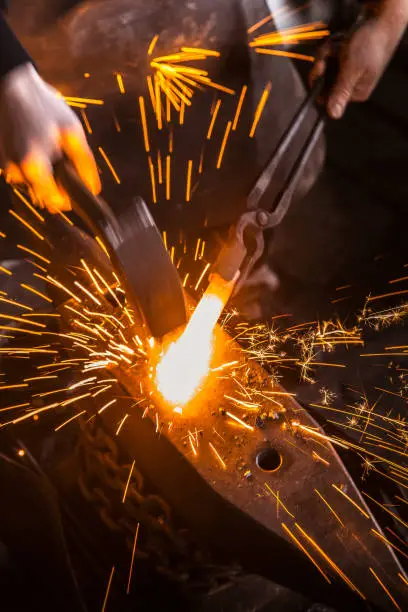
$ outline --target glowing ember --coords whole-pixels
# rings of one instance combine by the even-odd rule
[[[162,356],[156,368],[156,386],[164,398],[173,405],[182,406],[191,400],[208,375],[213,351],[213,338],[215,326],[231,294],[233,287],[233,283],[227,283],[217,275],[213,275],[209,285],[182,334],[177,341],[173,342]]]

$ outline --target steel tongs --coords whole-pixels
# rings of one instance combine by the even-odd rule
[[[231,229],[229,238],[221,250],[213,271],[229,282],[235,281],[234,294],[240,289],[254,266],[261,256],[264,250],[264,231],[278,226],[282,221],[287,213],[295,191],[303,174],[304,170],[324,126],[324,115],[320,113],[313,126],[300,153],[297,158],[281,191],[270,209],[261,207],[261,201],[273,179],[278,168],[286,152],[296,136],[308,113],[322,93],[325,85],[323,79],[319,79],[305,99],[256,182],[248,196],[246,210]]]

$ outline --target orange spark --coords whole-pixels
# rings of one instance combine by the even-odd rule
[[[315,541],[312,537],[307,534],[300,526],[298,523],[294,523],[296,527],[313,547],[317,550],[326,561],[338,574],[346,583],[350,588],[358,593],[362,599],[367,599],[358,589],[352,582],[344,573],[332,560],[324,551]]]
[[[211,264],[209,263],[207,263],[200,276],[194,288],[195,291],[197,291],[203,279]]]
[[[157,114],[156,103],[155,93],[154,89],[153,82],[151,75],[148,75],[147,78],[148,89],[151,102],[153,110]]]
[[[158,150],[157,157],[158,176],[158,183],[161,184],[162,184],[163,180],[162,165],[161,154],[160,150]]]
[[[148,156],[148,162],[150,175],[152,192],[152,197],[153,203],[157,203],[156,183],[155,179],[155,175],[154,166],[150,156]]]
[[[215,122],[216,119],[221,105],[221,99],[217,99],[216,105],[212,114],[211,120],[209,126],[206,137],[207,140],[210,140],[213,130]]]
[[[213,50],[202,48],[182,47],[181,51],[185,53],[202,54],[208,56],[218,57],[220,56],[220,52],[216,50]]]
[[[241,112],[244,100],[247,90],[247,85],[243,85],[237,106],[237,107],[232,126],[232,131],[235,131],[237,126],[238,122]]]
[[[196,248],[194,257],[194,261],[197,261],[199,249],[200,248],[201,238],[198,238]]]
[[[93,271],[94,273],[99,279],[119,306],[121,308],[122,306],[116,294],[112,289],[109,284],[96,268],[94,268]]]
[[[270,81],[266,86],[262,94],[256,109],[252,126],[249,135],[252,138],[254,135],[262,114],[264,108],[268,99],[272,86]]]
[[[368,519],[370,518],[368,514],[350,497],[339,487],[332,483],[332,487],[336,490],[348,500],[364,517]]]
[[[23,421],[33,417],[38,414],[56,407],[60,404],[57,402],[35,410],[33,410],[17,418],[12,421],[13,425]]]
[[[171,156],[167,154],[166,159],[166,200],[170,200],[171,192],[171,165],[170,167],[171,160]]]
[[[192,168],[193,162],[192,160],[188,160],[187,174],[186,191],[186,202],[190,202],[191,194],[191,184]]]
[[[198,455],[197,451],[194,444],[194,440],[191,434],[189,432],[189,437],[188,435],[190,446],[195,457],[199,456]],[[158,429],[155,430],[158,431]],[[157,417],[157,414],[156,415]]]
[[[115,114],[113,114],[114,124],[117,131],[119,134],[121,131],[121,127],[117,118]]]
[[[81,104],[104,105],[104,101],[100,99],[85,98],[79,97],[78,97],[67,96],[63,98],[67,101],[73,102],[75,103],[76,102],[80,104]]]
[[[324,572],[306,549],[296,537],[290,529],[283,523],[281,523],[282,527],[284,530],[300,549],[308,558],[322,575],[329,584],[332,583],[328,577]]]
[[[134,559],[137,543],[140,524],[138,521],[137,525],[134,540],[132,552],[131,562],[130,567],[128,580],[126,593],[129,594],[132,575],[133,569]]]
[[[0,408],[0,412],[3,412],[29,406],[31,404],[27,403],[22,403],[24,404],[19,404]]]
[[[408,290],[403,290],[399,291],[391,292],[374,296],[370,296],[367,298],[367,302],[370,302],[385,298],[404,294],[408,293]]]
[[[52,262],[39,254],[35,251],[24,246],[19,244],[17,244],[17,248],[26,252],[29,253],[35,257],[39,258],[39,259],[48,264],[49,264]]]
[[[398,575],[402,581],[403,581],[406,586],[408,586],[408,582],[406,578],[399,572],[398,571]]]
[[[79,413],[76,414],[64,422],[60,425],[55,428],[54,431],[56,432],[58,431],[66,425],[68,424],[88,411],[84,410]]]
[[[161,97],[160,82],[156,74],[155,77],[155,96],[156,106],[155,111],[156,109],[156,117],[159,131],[160,130],[162,129],[162,110]]]
[[[88,317],[71,306],[69,305],[64,305],[64,307],[70,310],[76,314],[77,315],[83,318],[88,321],[90,321],[89,317]]]
[[[26,206],[36,217],[38,219],[42,222],[46,222],[44,218],[30,203],[22,194],[18,189],[14,188],[13,187],[13,191]]]
[[[21,384],[8,385],[4,385],[0,386],[0,391],[13,389],[17,389],[24,388],[28,387],[28,384],[24,383],[19,383]]]
[[[143,96],[139,96],[139,105],[142,125],[144,144],[146,152],[150,152],[150,148],[148,132],[146,115],[144,98]]]
[[[47,273],[47,269],[41,266],[37,263],[31,260],[27,259],[26,258],[27,263],[29,263],[35,267],[39,270],[45,273],[45,274]]]
[[[294,44],[304,40],[316,40],[324,38],[330,34],[329,30],[325,29],[325,23],[321,22],[314,22],[284,29],[285,30],[269,32],[259,36],[249,43],[249,47],[254,47],[275,45]]]
[[[248,34],[252,33],[270,21],[274,18],[274,15],[271,14],[257,22],[247,30]]]
[[[46,301],[50,303],[52,303],[52,299],[50,299],[50,298],[31,286],[27,284],[23,283],[21,283],[21,287],[35,294],[40,297]]]
[[[74,281],[74,284],[89,297],[97,304],[95,305],[101,306],[101,302],[87,289],[77,281]]]
[[[127,493],[131,478],[135,463],[135,461],[134,459],[129,473],[129,474],[122,499],[122,503],[124,503],[126,498]]]
[[[274,492],[271,488],[268,483],[264,482],[265,486],[270,493],[274,496],[277,502],[287,513],[289,515],[293,518],[295,518],[295,517],[287,508],[279,496],[279,492],[278,490],[278,495],[274,493]]]
[[[390,599],[398,611],[402,612],[402,610],[390,592],[378,576],[373,569],[374,568],[369,567],[370,572],[373,574],[377,581],[383,589]]]
[[[200,155],[199,165],[198,172],[200,174],[202,174],[203,169],[204,153],[204,148],[203,148]]]
[[[402,520],[399,516],[392,512],[384,505],[377,501],[364,491],[363,494],[369,499],[380,507],[389,514],[396,520],[402,524],[405,528],[408,528],[408,523]]]
[[[0,313],[0,319],[4,319],[2,318],[19,322],[27,323],[36,327],[46,328],[45,327],[47,326],[45,324],[39,323],[22,318],[17,316],[9,315],[2,313]]]
[[[183,99],[180,106],[179,123],[181,125],[185,124],[184,123],[185,107],[185,103]]]
[[[328,461],[323,458],[317,453],[313,449],[312,456],[312,457],[328,466],[330,465],[329,461]]]
[[[38,238],[43,241],[44,237],[36,230],[25,220],[16,213],[11,209],[9,209],[9,213],[14,217]]]
[[[62,407],[65,407],[80,400],[90,396],[92,394],[88,393],[86,393],[79,396],[74,397],[64,401],[61,404]],[[60,391],[64,391],[67,389],[61,389],[57,391],[55,391],[56,393]],[[44,394],[45,396],[54,392],[50,392],[46,394]],[[43,394],[39,394],[37,395],[41,397]]]
[[[98,414],[100,414],[104,411],[109,407],[117,402],[117,399],[115,398],[107,403],[98,410]]]
[[[394,544],[383,535],[376,530],[371,528],[371,532],[379,539],[389,546],[390,546],[396,550],[406,558],[408,558],[408,555],[402,550]],[[403,543],[406,545],[404,542]]]
[[[112,566],[112,567],[109,578],[107,587],[103,604],[101,612],[105,612],[110,590],[113,577],[115,570],[115,566]]]
[[[226,470],[227,468],[225,461],[224,461],[219,453],[215,447],[211,442],[209,442],[209,446],[211,450],[220,464],[223,469]]]
[[[159,37],[159,34],[156,34],[152,39],[149,45],[147,53],[148,56],[151,56],[153,52],[156,45],[157,41]]]
[[[14,300],[9,299],[1,297],[0,298],[0,302],[2,302],[10,304],[21,308],[26,310],[30,311],[34,310],[32,308]]]
[[[6,274],[7,275],[11,276],[12,274],[12,272],[6,268],[0,265],[0,271]]]
[[[86,129],[88,133],[89,134],[91,135],[93,133],[92,130],[89,120],[84,109],[81,109],[81,115]]]
[[[292,427],[299,428],[304,431],[312,435],[332,443],[332,444],[336,444],[348,450],[348,446],[334,438],[332,438],[322,433],[315,429],[313,429],[307,426],[303,425],[296,421],[292,421]]]
[[[251,431],[255,430],[253,429],[255,428],[251,426],[232,413],[228,411],[226,411],[226,415],[233,420],[243,427]]]
[[[292,59],[297,59],[305,61],[314,62],[316,58],[313,56],[291,52],[272,49],[257,48],[255,49],[256,53],[261,54],[271,55],[285,57]]]
[[[47,280],[52,284],[53,284],[65,292],[73,298],[76,302],[81,303],[82,303],[82,300],[72,292],[56,279],[55,279],[49,275],[46,276]]]
[[[99,146],[98,149],[107,165],[113,176],[118,185],[119,184],[121,183],[120,179],[114,168],[107,155],[101,146]]]
[[[116,77],[120,93],[123,94],[125,94],[125,88],[123,80],[123,75],[119,73],[116,73]]]
[[[120,422],[115,434],[117,436],[118,436],[125,422],[129,416],[129,414],[125,414],[125,415]]]
[[[176,102],[174,97],[167,86],[165,91],[166,95],[166,119],[167,123],[171,123],[171,110],[170,101],[172,102],[176,109],[177,110],[179,111],[179,107],[177,102]]]
[[[343,528],[344,526],[344,525],[338,515],[327,501],[320,492],[316,489],[314,489],[315,492],[325,504],[333,515],[338,521]]]
[[[217,168],[218,170],[221,166],[227,141],[231,130],[232,122],[228,121],[224,135],[222,143],[217,162]]]
[[[80,261],[95,287],[99,294],[103,295],[103,292],[101,288],[96,280],[95,276],[92,273],[89,267],[84,259],[81,259]]]

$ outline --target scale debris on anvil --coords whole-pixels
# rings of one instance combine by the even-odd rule
[[[305,594],[315,600],[356,610],[372,609],[391,610],[406,600],[405,573],[377,522],[335,450],[335,445],[346,446],[345,442],[327,436],[310,414],[288,393],[219,326],[214,337],[215,350],[209,374],[193,399],[179,411],[164,399],[154,385],[154,367],[149,361],[136,368],[124,364],[112,369],[125,391],[136,401],[148,398],[136,407],[132,424],[121,431],[122,447],[186,523],[221,562],[237,562],[248,572],[257,573]],[[100,410],[100,418],[113,436],[123,415],[119,404],[112,404],[107,392],[103,397],[110,410]],[[237,381],[239,386],[253,390],[248,400],[237,394]]]

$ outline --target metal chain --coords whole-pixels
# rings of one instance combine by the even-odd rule
[[[231,581],[237,574],[236,568],[213,565],[207,553],[200,548],[186,529],[175,524],[170,507],[164,499],[155,493],[147,490],[143,477],[139,470],[134,465],[126,496],[126,501],[122,504],[122,498],[132,465],[121,463],[118,446],[112,437],[104,429],[101,423],[95,419],[91,424],[79,421],[80,433],[75,451],[79,467],[78,485],[83,497],[96,508],[103,522],[109,530],[123,534],[129,549],[133,546],[135,530],[140,523],[140,537],[136,551],[136,558],[152,561],[157,569],[177,581],[187,582],[190,589],[198,589],[208,593]]]

